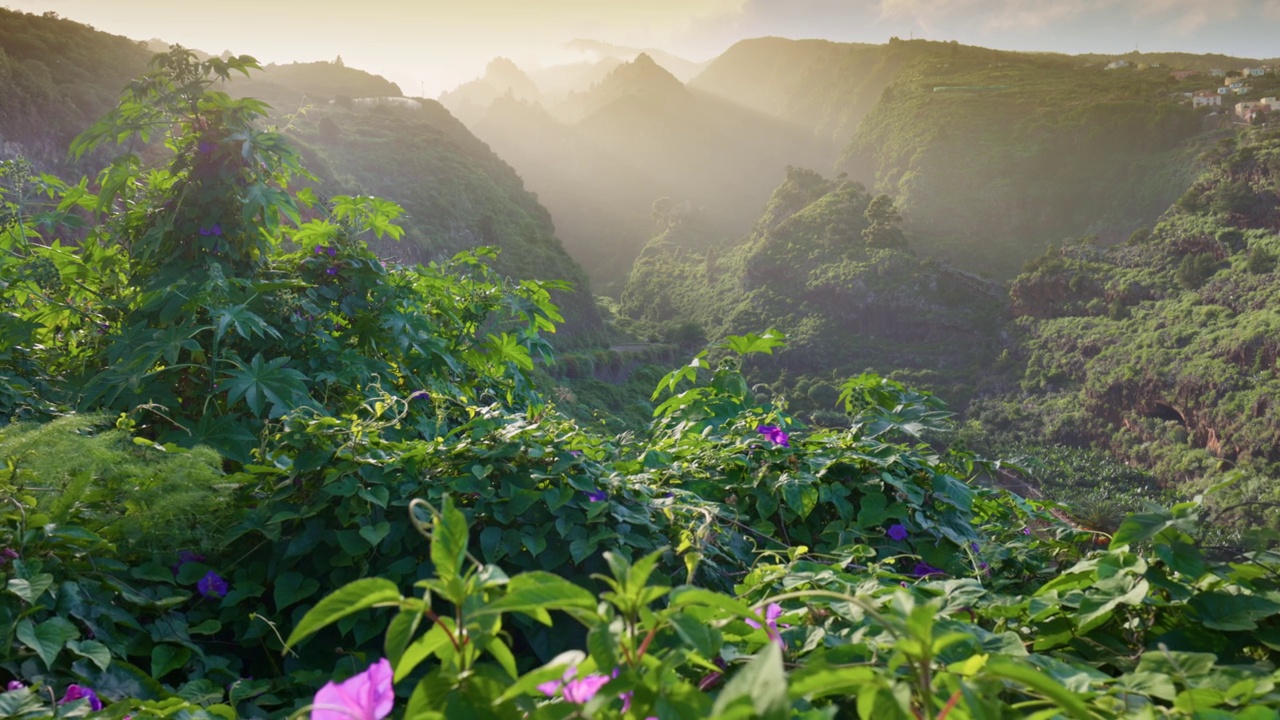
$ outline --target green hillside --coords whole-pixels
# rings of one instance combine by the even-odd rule
[[[761,327],[789,327],[790,354],[761,368],[761,377],[800,387],[793,399],[799,408],[832,411],[834,401],[812,386],[829,384],[831,376],[873,370],[886,374],[895,372],[937,389],[961,406],[981,383],[981,369],[995,360],[996,331],[1003,304],[1003,289],[889,243],[867,242],[873,197],[859,184],[843,179],[827,180],[812,171],[791,168],[785,181],[774,193],[752,233],[742,240],[708,247],[701,217],[679,211],[661,219],[667,228],[638,257],[621,298],[621,312],[642,327],[676,342],[698,332],[711,340]],[[890,203],[882,197],[876,207]]]
[[[921,60],[892,87],[860,127],[841,159],[840,167],[877,190],[895,195],[910,218],[908,230],[924,252],[936,253],[973,270],[1008,278],[1048,242],[1093,233],[1112,243],[1154,220],[1190,183],[1199,171],[1193,159],[1203,145],[1207,119],[1172,95],[1184,88],[1161,71],[1105,71],[1068,59],[962,49],[953,58]]]
[[[563,337],[578,344],[597,337],[602,329],[586,275],[565,252],[546,209],[527,191],[517,174],[435,101],[423,101],[420,109],[380,106],[369,108],[330,106],[312,109],[294,122],[292,133],[316,158],[327,181],[320,186],[321,192],[356,191],[392,199],[406,208],[405,237],[400,243],[376,243],[376,250],[387,256],[415,262],[442,260],[462,250],[490,244],[503,250],[494,265],[499,272],[522,279],[563,280],[573,284],[573,290],[554,294],[566,317]]]
[[[1023,335],[1020,347],[1022,397],[991,404],[980,416],[985,427],[1046,441],[1098,446],[1153,472],[1167,483],[1200,486],[1234,468],[1245,472],[1237,493],[1249,500],[1274,500],[1274,474],[1280,466],[1280,367],[1280,318],[1276,312],[1280,283],[1276,262],[1280,247],[1280,133],[1256,131],[1221,143],[1208,158],[1209,168],[1149,233],[1138,234],[1130,243],[1110,249],[1078,244],[1053,249],[1033,262],[1011,287],[1012,307]]]
[[[44,168],[52,169],[63,165],[70,140],[117,103],[118,95],[131,79],[142,73],[152,55],[145,44],[58,18],[57,13],[27,14],[0,7],[0,160],[20,153]]]

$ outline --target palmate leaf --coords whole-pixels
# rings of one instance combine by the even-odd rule
[[[267,401],[278,407],[286,408],[299,404],[299,400],[308,397],[307,377],[299,371],[284,367],[290,360],[288,356],[266,361],[259,352],[248,365],[236,362],[237,369],[229,373],[223,380],[229,404],[243,399],[255,415],[261,415]]]
[[[784,334],[774,329],[770,329],[761,335],[750,333],[745,336],[731,336],[725,339],[723,346],[741,355],[758,354],[773,354],[773,349],[779,347],[786,347],[786,338]]]
[[[254,335],[261,336],[270,335],[276,338],[280,337],[279,332],[261,317],[248,309],[246,304],[215,308],[210,309],[210,313],[214,321],[217,334],[219,338],[224,337],[229,326],[234,328],[237,334],[246,339],[250,339]]]

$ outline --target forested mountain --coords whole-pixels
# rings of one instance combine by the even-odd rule
[[[761,327],[788,327],[791,352],[761,370],[762,376],[792,391],[791,382],[806,378],[792,398],[798,408],[821,412],[835,409],[831,378],[872,370],[887,374],[896,372],[938,389],[960,407],[982,382],[981,368],[991,365],[998,353],[997,330],[1003,307],[1003,288],[912,253],[896,226],[899,219],[887,197],[873,198],[862,185],[845,179],[829,180],[812,171],[789,167],[786,181],[776,189],[753,231],[742,239],[712,246],[703,235],[707,227],[698,212],[672,206],[658,219],[665,229],[645,247],[631,273],[620,304],[621,313],[668,340],[681,341],[690,336],[715,339]]]
[[[485,81],[486,112],[469,105],[464,120],[523,176],[545,200],[570,250],[605,292],[617,295],[627,266],[649,236],[644,220],[651,202],[665,197],[703,209],[717,239],[743,235],[787,164],[847,176],[894,198],[909,218],[905,230],[921,254],[938,256],[971,271],[1007,280],[1048,242],[1091,234],[1113,243],[1154,220],[1200,172],[1194,161],[1225,120],[1191,108],[1186,93],[1220,85],[1218,77],[1173,79],[1170,68],[1241,67],[1253,61],[1216,56],[1164,55],[1132,58],[1132,68],[1107,72],[1098,58],[998,51],[946,42],[893,39],[882,46],[762,37],[733,45],[685,85],[645,54],[593,81],[590,88],[561,99],[532,99],[509,83]]]
[[[1209,168],[1152,229],[1136,234],[1130,243],[1108,249],[1084,242],[1055,247],[1032,263],[1012,286],[1012,308],[1022,335],[1018,343],[1023,396],[989,405],[980,416],[987,429],[1030,436],[1042,441],[1102,447],[1172,483],[1205,482],[1234,467],[1247,471],[1240,492],[1253,500],[1275,500],[1273,477],[1280,463],[1280,366],[1279,276],[1276,263],[1280,250],[1280,135],[1271,129],[1225,139],[1212,151]]]
[[[956,47],[953,53],[918,60],[892,85],[857,129],[838,166],[876,191],[894,194],[910,221],[907,229],[923,252],[935,253],[976,271],[1007,278],[1048,243],[1070,236],[1097,234],[1106,242],[1120,241],[1135,229],[1153,221],[1187,187],[1198,171],[1194,159],[1204,144],[1205,116],[1182,102],[1181,92],[1199,87],[1180,83],[1159,69],[1107,71],[1072,59]]]
[[[25,14],[0,7],[0,160],[22,154],[42,168],[54,168],[64,163],[70,141],[97,118],[114,106],[122,89],[130,80],[143,72],[152,54],[144,43],[97,31],[89,27],[60,19],[56,13]]]
[[[522,173],[550,209],[570,253],[580,260],[597,283],[617,293],[630,263],[650,235],[652,203],[663,197],[704,209],[705,218],[728,237],[747,231],[752,219],[790,163],[819,164],[826,155],[821,144],[800,127],[739,106],[683,83],[643,53],[631,62],[619,66],[592,87],[550,107],[521,103],[512,96],[495,102],[471,128]]]
[[[357,104],[360,98],[400,98],[401,88],[382,77],[344,65],[339,61],[275,65],[217,86],[235,97],[255,97],[272,105],[276,114],[271,121],[287,124],[286,134],[303,144],[322,180],[315,190],[326,196],[342,193],[375,194],[402,202],[407,210],[405,241],[379,244],[378,250],[387,256],[416,261],[441,260],[461,250],[489,244],[503,249],[496,264],[501,271],[520,278],[570,281],[576,289],[555,295],[567,314],[562,342],[584,342],[599,335],[601,322],[585,274],[561,246],[548,213],[526,189],[515,172],[434,101],[415,101],[399,107]],[[73,164],[66,159],[69,141],[114,104],[128,80],[142,73],[153,54],[143,44],[103,33],[50,14],[38,16],[0,9],[0,159],[24,154],[45,169],[62,172],[100,167],[110,156],[101,154]]]

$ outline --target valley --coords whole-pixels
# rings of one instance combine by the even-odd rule
[[[574,39],[542,63],[496,55],[478,76],[430,98],[343,58],[274,63],[109,34],[66,17],[0,11],[0,512],[0,718],[442,718],[656,720],[707,718],[1271,718],[1280,707],[1280,490],[1280,60],[1219,54],[1014,51],[911,36],[880,43],[746,36],[696,59],[653,43]]]

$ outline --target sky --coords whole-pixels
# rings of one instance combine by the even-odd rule
[[[340,55],[346,64],[389,77],[409,95],[435,96],[481,74],[488,61],[500,55],[528,64],[554,64],[579,59],[563,49],[564,42],[581,37],[629,46],[661,48],[697,61],[710,59],[740,39],[767,36],[882,43],[892,36],[950,40],[1000,49],[1121,54],[1132,50],[1219,53],[1247,57],[1280,56],[1280,0],[409,0],[225,0],[201,4],[179,0],[0,0],[0,5],[36,14],[51,11],[101,30],[141,40],[157,38],[214,53],[229,49],[268,62],[331,60]]]

